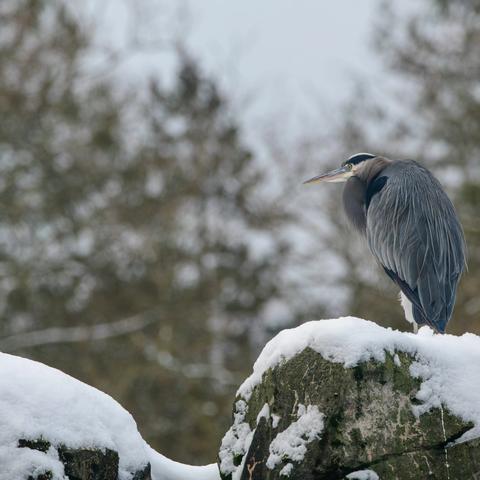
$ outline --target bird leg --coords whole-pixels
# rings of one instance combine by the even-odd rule
[[[410,323],[412,323],[413,327],[413,332],[416,334],[418,331],[418,325],[415,321],[413,315],[413,311],[412,304],[408,299],[403,293],[404,292],[400,292],[400,302],[405,314],[405,319]]]

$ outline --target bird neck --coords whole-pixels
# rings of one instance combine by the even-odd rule
[[[356,171],[355,174],[359,179],[365,183],[365,188],[367,188],[370,183],[375,180],[384,169],[392,163],[392,161],[383,157],[375,157],[374,159],[363,162]]]
[[[375,186],[375,181],[386,167],[392,163],[391,160],[381,157],[376,157],[361,163],[354,176],[349,178],[345,186],[343,194],[343,201],[345,210],[347,217],[353,226],[364,235],[366,234],[367,212],[368,205],[367,200],[368,196],[368,203],[377,191],[368,187]]]
[[[346,215],[351,224],[364,235],[366,232],[366,208],[365,206],[367,183],[357,176],[353,176],[346,182],[343,193],[343,202]]]

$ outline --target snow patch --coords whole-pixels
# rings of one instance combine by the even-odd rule
[[[17,443],[13,442],[8,445],[2,445],[0,448],[0,464],[2,469],[0,473],[0,480],[7,480],[29,478],[36,478],[51,471],[52,476],[52,480],[68,480],[64,472],[64,467],[59,459],[57,450],[51,447],[46,453],[26,448],[17,448]]]
[[[359,471],[353,472],[347,475],[346,478],[350,480],[379,480],[379,476],[374,471],[370,470],[363,470]]]
[[[265,418],[268,419],[270,415],[270,411],[268,403],[265,403],[264,405],[258,414],[256,420],[256,422],[257,426],[261,418]]]
[[[272,422],[272,426],[273,428],[277,428],[280,420],[282,418],[278,415],[273,413],[271,415]]]
[[[324,414],[319,411],[317,405],[309,405],[306,407],[299,403],[297,414],[297,420],[293,422],[283,431],[278,434],[271,443],[269,449],[270,454],[265,465],[270,469],[274,469],[278,464],[287,459],[297,462],[302,461],[307,451],[306,445],[321,437],[320,435],[324,428]]]
[[[401,361],[398,355],[399,354],[395,354],[393,358],[394,362],[397,367],[401,367]]]
[[[308,347],[312,349],[330,361],[340,363],[349,368],[370,360],[385,361],[386,352],[394,356],[396,352],[406,352],[415,359],[410,368],[411,375],[423,381],[416,397],[424,403],[414,407],[414,413],[420,415],[434,408],[440,408],[442,404],[453,414],[465,421],[474,423],[474,427],[460,438],[457,442],[466,441],[480,436],[480,337],[469,333],[459,336],[435,334],[427,327],[422,327],[417,334],[402,332],[382,327],[372,322],[352,317],[346,317],[337,319],[308,322],[296,328],[283,330],[266,345],[254,365],[252,374],[240,387],[237,394],[248,401],[253,390],[262,380],[262,376],[267,370],[287,361]]]
[[[287,463],[281,470],[280,472],[280,476],[285,476],[289,477],[293,469],[293,465],[292,463]]]
[[[254,433],[247,422],[245,422],[245,418],[248,408],[246,402],[242,400],[238,400],[235,404],[234,420],[233,424],[223,437],[219,453],[220,465],[220,470],[224,475],[233,474],[238,470],[241,472],[241,468],[246,457],[246,453],[250,445]],[[242,465],[238,466],[235,465],[235,459],[242,456]]]

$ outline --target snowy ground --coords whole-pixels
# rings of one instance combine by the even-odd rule
[[[140,435],[133,417],[114,400],[106,394],[54,369],[37,362],[5,354],[0,354],[0,480],[25,479],[30,476],[36,478],[38,474],[48,471],[53,472],[53,480],[66,480],[63,466],[54,447],[61,444],[74,448],[107,448],[117,451],[119,455],[119,480],[131,479],[131,472],[140,470],[151,462],[153,480],[219,480],[217,465],[193,467],[170,461],[150,448]],[[52,446],[46,453],[17,446],[19,439],[37,440],[41,438],[48,440]]]

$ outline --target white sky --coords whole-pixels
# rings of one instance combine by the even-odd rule
[[[256,133],[275,122],[286,122],[281,129],[294,139],[306,123],[315,128],[322,129],[320,123],[328,120],[342,101],[350,97],[354,83],[360,78],[378,80],[383,68],[372,48],[372,30],[379,19],[378,12],[382,0],[244,0],[240,1],[210,0],[85,0],[85,3],[70,6],[80,12],[88,11],[90,19],[97,24],[100,43],[121,46],[133,27],[143,39],[159,38],[161,45],[147,53],[132,56],[119,70],[121,79],[140,89],[151,72],[156,72],[164,79],[171,79],[175,64],[171,46],[173,38],[180,38],[199,61],[202,68],[219,80],[237,112],[243,120],[249,140],[255,142]],[[418,4],[413,0],[406,0],[395,7],[406,11]]]
[[[119,44],[132,24],[145,36],[149,32],[163,38],[178,34],[200,61],[202,67],[219,79],[237,104],[249,105],[253,114],[274,113],[279,109],[291,113],[305,110],[317,101],[334,104],[348,96],[352,82],[359,74],[367,77],[378,72],[380,67],[370,47],[371,32],[380,0],[337,0],[333,2],[314,0],[244,0],[240,1],[208,0],[143,0],[137,3],[143,7],[143,15],[135,19],[130,10],[136,5],[126,0],[88,0],[81,8],[89,4],[90,16],[100,23],[100,37],[103,43]],[[166,78],[172,73],[173,60],[160,49],[135,58],[123,67],[122,74],[136,82],[150,71],[158,71]]]
[[[280,102],[306,103],[311,95],[319,96],[326,100],[339,100],[345,98],[351,84],[352,75],[359,73],[367,75],[379,68],[369,46],[369,39],[378,0],[337,0],[333,2],[308,0],[244,0],[235,2],[222,0],[187,0],[186,4],[191,16],[190,48],[201,58],[208,69],[220,74],[229,87],[238,89],[247,94],[253,93],[262,104],[276,105]]]

